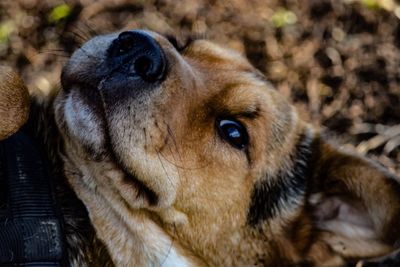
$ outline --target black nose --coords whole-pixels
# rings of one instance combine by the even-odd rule
[[[166,69],[166,58],[161,48],[152,36],[143,31],[126,31],[119,34],[119,36],[114,40],[109,48],[108,53],[112,64],[126,72],[127,74],[137,76],[147,82],[153,83],[162,80],[164,77]]]

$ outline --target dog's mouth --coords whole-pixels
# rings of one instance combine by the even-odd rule
[[[136,174],[131,173],[123,164],[115,159],[117,158],[114,152],[110,148],[110,154],[114,163],[117,167],[123,174],[123,180],[125,184],[134,188],[136,192],[135,199],[136,197],[136,203],[140,203],[145,206],[153,206],[157,205],[158,201],[158,195],[141,181]]]
[[[113,147],[110,140],[110,130],[107,126],[103,108],[95,100],[99,98],[98,94],[85,95],[82,91],[80,85],[74,84],[74,88],[69,91],[63,106],[62,115],[66,123],[65,127],[59,127],[68,137],[66,142],[67,150],[70,149],[69,139],[76,143],[81,147],[80,157],[89,161],[99,168],[104,168],[108,170],[112,170],[112,174],[106,179],[120,179],[123,187],[125,187],[125,191],[129,191],[129,201],[131,205],[140,206],[149,206],[156,205],[158,200],[157,194],[142,182],[138,176],[126,167],[120,159],[119,153]],[[74,102],[74,106],[79,110],[87,111],[81,115],[78,111],[71,115],[74,112],[68,109],[69,102]],[[84,124],[93,126],[87,130],[79,127]],[[103,167],[103,162],[108,162],[111,167]],[[120,191],[120,186],[113,186],[115,191]],[[69,100],[69,98],[74,98],[74,100]],[[89,85],[85,85],[85,89]],[[91,136],[90,132],[94,133]],[[101,141],[95,142],[100,139]],[[90,116],[85,115],[90,114]]]
[[[119,193],[124,200],[129,206],[136,207],[149,207],[157,205],[159,198],[157,193],[144,183],[136,173],[127,167],[118,151],[113,145],[111,139],[111,131],[116,131],[121,130],[111,126],[106,122],[108,121],[106,107],[103,102],[98,83],[93,85],[92,83],[75,81],[70,80],[68,90],[65,90],[65,94],[64,99],[59,103],[63,103],[61,111],[63,119],[66,123],[65,127],[60,127],[68,136],[75,143],[82,147],[83,154],[80,154],[82,158],[87,159],[102,168],[102,162],[109,162],[111,167],[104,168],[113,170],[113,173],[118,173],[114,177],[111,175],[106,179],[117,179],[121,180],[117,185],[114,180],[107,183],[113,184],[113,190]]]
[[[147,187],[138,179],[135,176],[125,173],[126,177],[125,175],[126,180],[130,183],[136,188],[137,192],[137,198],[142,200],[150,206],[155,206],[158,202],[158,197],[156,193]]]

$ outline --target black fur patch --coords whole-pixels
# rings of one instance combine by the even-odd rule
[[[305,135],[302,135],[299,139],[295,152],[291,157],[293,164],[293,168],[290,170],[283,169],[278,173],[278,177],[274,179],[268,176],[256,183],[253,190],[251,202],[247,218],[248,225],[255,227],[264,221],[274,217],[286,206],[293,207],[299,205],[299,199],[303,198],[306,192],[307,177],[309,176],[309,164],[312,152],[311,149],[312,138]]]

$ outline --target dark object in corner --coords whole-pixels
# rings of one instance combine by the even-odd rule
[[[47,169],[48,162],[36,141],[23,130],[0,142],[0,181],[2,194],[6,194],[1,201],[6,203],[0,203],[0,266],[49,266],[53,267],[64,266],[64,239],[62,228],[62,219],[55,201],[54,192],[50,174]]]

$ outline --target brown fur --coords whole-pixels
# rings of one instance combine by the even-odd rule
[[[136,95],[110,95],[109,80],[98,73],[108,46],[116,35],[103,36],[89,42],[74,54],[64,69],[62,79],[64,87],[54,101],[55,120],[61,135],[64,174],[76,194],[86,207],[94,232],[87,220],[83,225],[90,234],[83,237],[79,228],[70,227],[75,238],[69,240],[71,258],[73,244],[82,244],[82,251],[93,257],[103,254],[102,242],[115,266],[289,266],[307,264],[314,266],[342,266],[351,261],[384,255],[394,250],[399,243],[400,189],[398,179],[367,159],[339,150],[330,144],[311,126],[301,121],[293,107],[240,55],[204,40],[197,40],[179,54],[163,36],[151,32],[163,50],[170,66],[165,80],[157,87],[150,90],[135,88]],[[247,128],[250,142],[246,149],[240,150],[232,147],[219,136],[215,128],[215,120],[221,117],[236,118]],[[73,262],[74,266],[112,264],[107,257],[95,264],[83,256]]]
[[[23,82],[20,78],[10,67],[2,66],[0,64],[0,141],[6,138],[18,130],[26,121],[28,117],[29,107],[29,95],[27,90]]]

